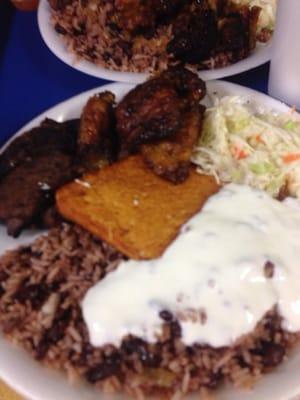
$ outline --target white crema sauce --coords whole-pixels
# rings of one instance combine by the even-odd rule
[[[276,305],[283,318],[284,328],[292,332],[300,331],[300,201],[289,198],[282,202],[273,199],[265,193],[246,186],[229,184],[208,200],[202,210],[183,226],[179,235],[160,258],[148,261],[125,261],[115,270],[88,291],[82,303],[83,316],[88,328],[92,345],[101,346],[108,343],[118,345],[126,335],[132,334],[151,342],[155,342],[162,331],[163,320],[159,315],[162,310],[168,310],[180,321],[183,342],[187,345],[198,343],[206,344],[216,347],[230,345],[241,336],[252,331],[266,312]]]

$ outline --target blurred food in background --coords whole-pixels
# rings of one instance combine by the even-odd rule
[[[32,11],[36,9],[37,9],[39,1],[40,0],[11,0],[15,7],[20,10],[25,11]]]
[[[233,0],[235,4],[242,5],[247,5],[251,7],[256,6],[262,8],[259,16],[258,25],[258,40],[265,42],[270,38],[274,29],[276,16],[277,4],[277,0]]]

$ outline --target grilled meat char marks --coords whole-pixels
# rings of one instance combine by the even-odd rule
[[[174,58],[174,60],[185,62],[192,64],[198,64],[221,52],[232,52],[232,58],[236,61],[247,56],[255,46],[256,40],[257,23],[260,11],[260,7],[253,7],[250,9],[246,6],[238,6],[229,2],[203,0],[201,1],[195,0],[188,3],[174,20],[173,27],[173,39],[168,43],[167,50]]]
[[[35,128],[16,139],[12,143],[0,156],[0,220],[7,224],[8,235],[18,236],[22,230],[30,225],[43,225],[43,214],[54,205],[54,193],[57,188],[74,178],[74,171],[72,167],[72,160],[76,145],[76,132],[78,125],[78,120],[60,124],[50,120],[44,120],[39,128]]]
[[[166,23],[172,23],[173,39],[167,44],[167,51],[173,60],[191,64],[200,64],[219,53],[232,53],[231,58],[235,61],[247,56],[255,46],[256,42],[257,23],[260,11],[259,7],[238,6],[230,1],[220,0],[151,0],[147,1],[141,0],[114,0],[111,18],[115,27],[126,36],[144,35],[146,37],[152,37],[159,26]]]
[[[141,152],[147,165],[158,175],[174,183],[181,183],[189,176],[190,160],[193,149],[197,141],[202,128],[202,124],[205,107],[196,104],[191,110],[184,113],[181,126],[173,137],[160,141],[159,143],[147,144],[141,146]]]
[[[206,92],[205,85],[196,75],[186,69],[178,68],[171,68],[160,75],[138,86],[129,93],[119,104],[116,109],[117,130],[119,134],[121,145],[121,154],[126,155],[141,150],[145,163],[158,175],[175,183],[180,183],[189,175],[190,158],[192,150],[201,132],[203,113],[203,108],[199,106],[199,102],[204,96]]]
[[[55,209],[55,191],[61,186],[79,176],[84,172],[112,161],[112,157],[116,152],[116,147],[113,112],[114,94],[106,92],[90,99],[82,113],[81,120],[72,120],[62,123],[47,119],[42,122],[40,126],[29,131],[14,140],[0,156],[0,220],[7,225],[8,234],[17,237],[23,229],[30,226],[47,227],[57,224],[60,220]]]
[[[74,175],[72,170],[71,157],[65,154],[58,152],[42,155],[29,162],[27,162],[12,170],[9,174],[4,177],[0,183],[0,195],[1,199],[0,206],[0,218],[6,222],[8,234],[16,236],[20,233],[22,229],[33,223],[40,225],[42,215],[48,208],[54,204],[54,193],[56,189],[72,179]]]
[[[211,9],[204,9],[201,7],[196,5],[195,7],[187,7],[184,12],[180,14],[174,22],[173,31],[174,38],[169,43],[166,50],[173,55],[175,59],[190,63],[195,64],[210,57],[213,50],[217,44],[217,20],[215,12]]]
[[[179,128],[180,122],[180,109],[181,105],[180,98],[171,82],[162,78],[157,78],[138,86],[129,93],[121,102],[117,107],[116,112],[118,133],[121,141],[121,147],[122,153],[132,152],[137,149],[139,145],[148,141],[165,138],[173,134]]]
[[[227,51],[234,52],[237,59],[247,56],[255,43],[256,27],[260,9],[254,6],[251,10],[245,6],[239,6],[223,0],[178,0],[174,1],[162,0],[145,1],[141,0],[115,0],[113,17],[116,25],[120,30],[130,34],[143,34],[151,36],[159,24],[172,20],[173,26],[173,38],[167,46],[167,51],[173,56],[175,60],[195,64],[200,63],[212,57],[217,53]]]
[[[185,68],[179,67],[174,68],[170,68],[166,71],[161,74],[163,79],[171,81],[177,92],[180,97],[182,103],[184,108],[188,108],[200,103],[199,102],[203,99],[206,94],[206,84],[194,73]]]
[[[54,29],[63,36],[70,49],[75,52],[78,56],[109,69],[132,72],[147,72],[151,73],[164,70],[168,67],[181,63],[202,70],[225,67],[247,57],[258,42],[269,40],[272,30],[268,28],[261,29],[258,19],[261,8],[247,4],[237,4],[232,0],[71,0],[48,0],[52,9]]]
[[[88,171],[100,168],[135,152],[141,152],[144,162],[155,174],[176,184],[184,181],[189,175],[191,153],[201,132],[204,109],[199,103],[206,93],[205,83],[199,79],[197,75],[183,68],[174,67],[138,86],[127,94],[115,108],[115,96],[109,92],[104,92],[90,98],[84,108],[80,119],[59,123],[48,119],[42,122],[40,126],[29,131],[14,140],[0,156],[0,220],[7,225],[8,234],[17,237],[24,228],[32,226],[48,227],[59,222],[55,210],[55,193],[61,186]]]
[[[181,119],[183,113],[202,99],[206,93],[205,83],[193,73],[185,69],[179,68],[173,68],[164,72],[159,76],[139,85],[127,94],[124,98],[118,105],[116,109],[117,130],[120,138],[122,152],[130,152],[135,150],[140,144],[169,137],[175,134],[182,124]]]
[[[76,148],[77,132],[79,124],[79,120],[71,120],[61,124],[49,119],[45,119],[39,127],[34,128],[18,137],[10,144],[0,156],[0,179],[2,178],[13,169],[24,162],[28,162],[41,155],[46,155],[54,151],[59,151],[65,154],[73,155]]]
[[[245,6],[239,7],[235,5],[232,5],[227,8],[225,13],[218,19],[218,31],[219,35],[218,42],[218,50],[221,51],[228,51],[227,50],[235,52],[243,51],[248,53],[255,48],[256,40],[257,24],[261,9],[255,6],[250,9]]]

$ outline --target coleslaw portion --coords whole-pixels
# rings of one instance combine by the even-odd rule
[[[199,172],[215,176],[218,182],[223,183],[233,182],[247,185],[267,191],[272,197],[278,197],[283,189],[291,195],[300,198],[300,116],[293,108],[290,112],[278,114],[268,109],[263,109],[248,99],[240,96],[227,96],[220,99],[214,99],[214,105],[206,110],[202,134],[192,156],[192,162],[196,164]]]

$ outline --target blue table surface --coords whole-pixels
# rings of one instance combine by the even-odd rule
[[[42,112],[58,103],[84,91],[103,85],[106,81],[86,75],[71,68],[56,58],[44,44],[38,29],[36,12],[16,12],[8,0],[0,0],[0,120],[1,124],[0,133],[0,145],[18,130],[26,123]],[[267,92],[268,64],[253,70],[225,79],[263,92]]]

